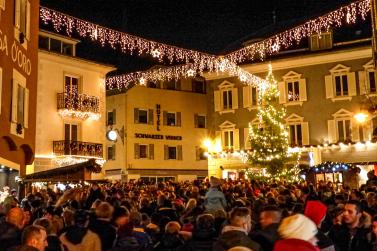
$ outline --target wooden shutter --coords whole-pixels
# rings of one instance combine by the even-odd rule
[[[366,141],[370,140],[372,139],[373,127],[373,121],[371,120],[366,122],[365,123],[363,129],[363,140]]]
[[[152,124],[153,126],[154,120],[154,116],[153,109],[149,109],[148,112],[148,124]]]
[[[163,125],[167,125],[167,111],[163,111]]]
[[[239,136],[239,129],[234,129],[233,132],[233,138],[234,146],[234,150],[238,150],[240,149]]]
[[[302,122],[301,125],[302,141],[302,145],[307,146],[305,145],[310,145],[309,130],[308,122]]]
[[[249,128],[244,128],[244,148],[245,150],[250,149],[251,149],[251,145],[249,133]]]
[[[116,109],[113,109],[113,125],[117,124],[116,123]]]
[[[302,101],[307,101],[307,96],[306,83],[306,79],[304,78],[299,80],[299,100]]]
[[[154,144],[149,144],[148,151],[149,149],[149,159],[152,159],[153,161],[154,157]]]
[[[278,83],[279,97],[279,103],[282,104],[286,103],[286,86],[285,82],[280,82]]]
[[[169,158],[168,145],[164,145],[164,160],[168,160]]]
[[[30,2],[28,1],[26,1],[26,38],[29,42],[30,40],[30,20],[31,22],[30,13]]]
[[[198,128],[198,114],[194,114],[194,128]]]
[[[243,89],[243,108],[247,108],[251,107],[252,104],[251,99],[251,93],[252,92],[249,90],[253,88],[250,86],[244,86]]]
[[[356,88],[355,72],[349,72],[348,74],[347,72],[348,86],[349,96],[355,96],[357,95]]]
[[[366,76],[366,71],[358,71],[359,85],[359,89],[360,95],[365,95],[367,93]]]
[[[215,111],[219,111],[223,110],[220,108],[222,107],[221,104],[221,98],[220,94],[221,95],[220,91],[214,91],[214,105]]]
[[[20,1],[22,0],[15,0],[15,18],[14,23],[16,27],[16,28],[20,29],[20,17],[21,13],[20,6],[21,8],[21,3]]]
[[[335,120],[328,120],[328,137],[329,143],[336,143],[337,141],[337,136]]]
[[[352,140],[353,142],[357,142],[361,140],[360,139],[359,124],[355,121],[352,121],[351,124],[351,134]]]
[[[115,143],[112,147],[112,160],[115,160],[116,158],[116,147]]]
[[[334,91],[332,75],[326,75],[325,77],[325,81],[326,97],[327,99],[334,98]]]
[[[176,120],[176,126],[179,127],[181,126],[181,112],[177,112],[176,114],[176,118],[177,122]]]
[[[134,146],[134,157],[135,159],[139,159],[140,157],[140,148],[138,143],[135,143]]]
[[[139,109],[138,108],[134,108],[134,123],[137,124],[139,123]]]
[[[177,148],[177,158],[178,160],[182,160],[183,159],[182,146],[183,145],[178,145]]]
[[[18,107],[18,82],[14,79],[13,78],[12,91],[12,113],[11,120],[13,123],[17,123]]]
[[[26,87],[25,89],[24,100],[24,128],[28,128],[29,110],[29,91]]]
[[[232,109],[238,109],[238,88],[232,88]]]

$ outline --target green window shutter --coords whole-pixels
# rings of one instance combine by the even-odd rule
[[[177,158],[178,160],[182,160],[183,158],[183,157],[182,153],[183,155],[182,150],[182,145],[178,145],[177,148]]]
[[[176,120],[176,126],[180,127],[181,125],[181,112],[177,112],[176,114],[176,118],[177,122]]]
[[[163,125],[167,125],[167,111],[163,111]]]
[[[169,159],[168,146],[169,145],[164,145],[164,160],[168,160]]]
[[[149,109],[148,112],[148,124],[152,124],[153,126],[154,120],[154,116],[153,109]]]
[[[139,159],[140,157],[140,150],[139,145],[140,144],[136,143],[134,145],[134,157],[135,159]]]
[[[149,152],[149,159],[152,159],[153,161],[154,157],[154,144],[149,144],[149,150],[148,148]]]
[[[139,109],[138,108],[134,108],[134,123],[137,123],[135,124],[139,123]]]

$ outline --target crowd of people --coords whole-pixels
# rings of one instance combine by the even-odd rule
[[[16,193],[5,186],[0,196],[0,251],[14,250],[65,251],[107,251],[134,250],[181,251],[222,250],[241,251],[319,251],[377,251],[377,189],[376,182],[377,178],[373,175],[366,185],[362,185],[358,190],[345,186],[339,190],[334,184],[321,182],[315,186],[304,181],[295,183],[276,181],[268,183],[246,180],[221,180],[212,176],[204,181],[182,182],[169,182],[150,184],[140,180],[126,183],[98,184],[68,188],[64,191],[47,188],[28,194],[22,199],[17,198]]]

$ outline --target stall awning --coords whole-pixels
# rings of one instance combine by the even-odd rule
[[[90,180],[90,173],[97,173],[101,172],[101,166],[95,162],[95,159],[90,159],[84,162],[62,167],[54,168],[53,169],[26,175],[23,181],[26,183],[29,182],[52,182],[79,181]]]

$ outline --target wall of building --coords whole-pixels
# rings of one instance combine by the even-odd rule
[[[21,175],[25,175],[26,165],[33,163],[35,143],[35,134],[37,82],[37,62],[38,40],[39,0],[28,1],[29,6],[28,21],[25,27],[27,31],[25,41],[21,44],[22,39],[19,37],[20,29],[16,28],[15,19],[15,0],[9,0],[5,2],[5,7],[0,9],[0,69],[1,67],[0,81],[0,165],[20,171]],[[15,78],[23,80],[23,87],[29,91],[28,105],[24,105],[27,118],[21,132],[16,132],[17,123],[12,123],[12,88]]]

